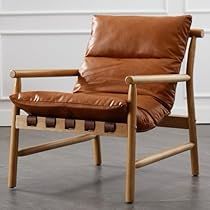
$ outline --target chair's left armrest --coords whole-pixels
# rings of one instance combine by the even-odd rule
[[[189,81],[191,77],[189,75],[185,74],[164,74],[162,75],[151,75],[133,76],[128,76],[125,78],[125,82],[128,84],[133,84],[150,83],[174,83],[178,82]]]
[[[73,76],[78,76],[79,74],[79,70],[77,69],[64,69],[48,70],[42,69],[44,70],[39,69],[41,70],[12,70],[10,73],[10,77],[15,78],[20,78],[41,77],[56,77]]]

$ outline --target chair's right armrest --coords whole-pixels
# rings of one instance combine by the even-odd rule
[[[21,78],[43,77],[56,77],[73,76],[79,76],[79,70],[77,69],[60,69],[52,70],[42,69],[44,70],[38,69],[40,70],[12,70],[10,73],[10,77],[15,78]]]
[[[148,75],[132,76],[128,76],[125,78],[125,82],[128,84],[134,84],[149,83],[170,83],[181,82],[188,81],[190,80],[190,76],[186,74],[163,74],[161,75]]]
[[[193,36],[197,38],[203,38],[205,33],[203,29],[194,29],[194,28],[190,30],[190,37],[194,37]]]

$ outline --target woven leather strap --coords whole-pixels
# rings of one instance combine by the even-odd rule
[[[105,122],[104,125],[104,132],[115,132],[116,128],[116,124],[111,122]]]
[[[28,115],[27,118],[27,126],[36,126],[37,124],[37,116]]]
[[[92,131],[96,130],[95,129],[95,121],[87,121],[86,119],[85,124],[85,129],[84,127],[85,131],[91,130]]]
[[[75,120],[73,119],[65,119],[65,129],[74,129],[75,127]]]
[[[47,127],[55,128],[56,124],[56,118],[54,118],[46,117],[46,122],[45,120],[46,126]]]

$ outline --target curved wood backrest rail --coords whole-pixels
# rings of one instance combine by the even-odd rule
[[[193,37],[194,36],[198,38],[203,38],[205,33],[203,29],[191,29],[190,32],[190,37]]]
[[[196,42],[196,37],[192,37],[190,44],[188,53],[187,68],[187,74],[189,74],[190,75],[192,79],[191,80],[187,82],[186,88],[187,94],[187,103],[188,111],[189,135],[189,141],[195,145],[191,151],[191,159],[192,173],[195,177],[196,176],[199,174],[199,162],[198,157],[197,138],[196,125],[195,108],[194,95],[193,78],[194,62],[195,58]]]
[[[37,70],[12,70],[10,73],[10,77],[14,78],[35,77],[56,77],[73,76],[78,76],[79,74],[79,73],[78,69],[58,69],[54,70],[41,69]]]

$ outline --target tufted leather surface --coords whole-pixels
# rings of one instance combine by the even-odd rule
[[[40,116],[59,117],[88,120],[95,120],[113,122],[127,122],[127,97],[128,87],[124,81],[126,76],[131,75],[175,74],[179,72],[186,48],[187,42],[189,36],[191,21],[190,15],[172,17],[168,16],[163,17],[135,16],[95,16],[93,20],[91,36],[83,63],[79,71],[80,75],[74,89],[74,93],[45,92],[43,91],[21,93],[10,97],[13,102],[20,108],[31,114]],[[148,130],[156,126],[165,116],[169,114],[174,102],[175,94],[176,84],[158,83],[156,84],[150,84],[138,85],[137,89],[138,93],[137,106],[137,131],[143,131]]]

